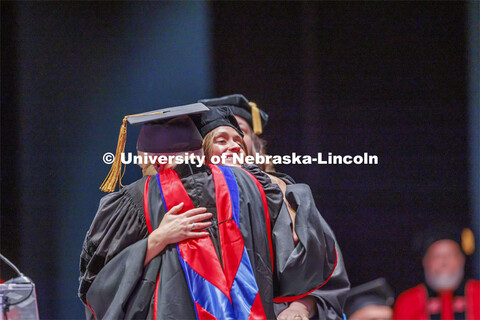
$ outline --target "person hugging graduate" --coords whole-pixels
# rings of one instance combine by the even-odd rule
[[[287,291],[274,287],[274,283],[283,283],[289,275],[276,272],[279,267],[274,259],[276,247],[272,234],[282,202],[282,192],[276,187],[268,187],[267,177],[260,172],[255,176],[241,168],[185,163],[154,164],[157,174],[145,176],[118,191],[113,192],[121,177],[120,155],[124,150],[127,124],[143,124],[150,144],[147,151],[157,155],[188,155],[199,150],[201,137],[190,116],[208,110],[202,103],[186,106],[163,109],[126,117],[121,128],[115,161],[101,189],[110,193],[101,199],[98,211],[86,236],[81,253],[79,297],[85,305],[88,318],[107,319],[276,319],[273,302],[277,298],[289,299],[291,295],[302,295],[327,281],[335,266],[335,249],[328,240],[328,235],[319,230],[318,254],[306,256],[301,253],[288,262],[300,268],[314,263],[308,259],[315,259],[316,270],[309,273],[309,280],[289,287]]]
[[[277,224],[274,234],[279,240],[278,242],[288,247],[277,260],[282,261],[290,257],[284,253],[289,253],[302,247],[302,242],[310,238],[300,237],[298,233],[303,229],[302,223],[307,219],[319,219],[318,228],[329,234],[334,241],[337,257],[335,270],[327,283],[317,288],[305,296],[299,297],[295,303],[301,303],[309,310],[316,310],[318,319],[343,319],[343,308],[347,293],[351,289],[341,250],[330,227],[318,210],[314,201],[312,191],[308,185],[295,182],[293,178],[281,172],[273,172],[273,166],[264,163],[257,166],[244,165],[244,168],[254,174],[260,167],[268,176],[268,181],[282,190],[284,202],[279,218],[282,222]],[[247,155],[265,154],[266,141],[257,136],[263,133],[269,119],[268,114],[251,101],[249,102],[242,94],[234,94],[216,98],[198,100],[213,110],[217,108],[227,108],[231,109],[243,132]],[[288,320],[290,313],[286,306],[292,307],[291,301],[280,303],[275,307],[286,310],[280,315],[279,320]],[[208,154],[210,148],[205,148],[215,143],[215,135],[211,135],[213,131],[204,137],[204,152]],[[313,224],[308,228],[315,228]],[[290,238],[286,235],[290,234]]]

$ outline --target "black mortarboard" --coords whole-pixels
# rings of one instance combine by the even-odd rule
[[[384,278],[379,278],[353,288],[348,293],[344,308],[344,311],[348,319],[353,313],[367,306],[374,305],[387,306],[391,307],[394,302],[394,293],[392,289],[388,284]]]
[[[149,153],[175,153],[183,151],[194,151],[202,148],[202,136],[201,136],[192,120],[187,116],[181,116],[157,122],[150,122],[143,125],[140,131],[137,141],[137,150]]]
[[[188,116],[205,112],[209,110],[206,106],[200,103],[197,103],[189,105],[160,109],[143,113],[125,116],[120,130],[114,162],[113,163],[109,173],[100,188],[104,192],[113,192],[118,181],[121,188],[122,187],[121,180],[121,155],[124,151],[125,147],[127,131],[127,122],[133,125],[143,124],[137,143],[137,149],[144,152],[159,153],[172,153],[200,149],[202,144],[202,139],[195,125]]]
[[[471,255],[475,249],[474,233],[468,228],[461,228],[457,223],[450,221],[438,221],[438,220],[430,223],[428,227],[418,232],[414,237],[413,242],[414,240],[413,246],[416,251],[422,254],[425,254],[430,246],[435,242],[446,239],[455,241],[466,255]]]
[[[268,118],[269,118],[267,113],[257,107],[257,105],[253,102],[249,102],[243,95],[239,94],[234,94],[217,98],[200,100],[199,102],[204,104],[208,106],[227,106],[231,108],[234,114],[243,118],[249,123],[253,130],[255,134],[260,135],[263,131],[263,127],[267,126]]]
[[[218,127],[223,126],[228,126],[234,129],[243,137],[244,135],[231,109],[228,107],[220,106],[222,107],[209,108],[209,111],[192,117],[202,137],[204,137],[211,131]]]

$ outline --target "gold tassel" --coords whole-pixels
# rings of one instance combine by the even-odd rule
[[[249,102],[250,107],[251,105],[252,115],[252,120],[253,130],[256,135],[258,135],[262,134],[263,130],[261,121],[260,112],[255,102]]]
[[[166,111],[156,111],[152,112],[130,115],[124,117],[120,130],[114,162],[113,162],[110,170],[107,176],[100,187],[101,191],[109,193],[115,191],[116,184],[119,183],[119,188],[123,187],[121,180],[122,179],[126,169],[126,165],[124,166],[123,173],[122,171],[121,154],[125,151],[125,147],[127,134],[127,119],[131,117],[140,117],[149,115],[153,115],[162,114]]]
[[[462,248],[466,255],[470,255],[474,253],[475,249],[475,242],[474,235],[471,229],[467,228],[466,228],[462,230],[461,237],[462,242],[461,244]]]
[[[127,130],[127,120],[128,116],[123,119],[123,122],[120,129],[118,141],[116,151],[115,157],[110,170],[107,176],[100,187],[101,191],[110,193],[114,191],[118,181],[120,188],[123,187],[121,180],[125,171],[125,169],[122,174],[122,169],[121,156],[125,149]]]

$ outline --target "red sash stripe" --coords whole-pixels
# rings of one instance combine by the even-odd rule
[[[86,301],[87,307],[88,307],[92,314],[95,320],[97,320],[96,316],[93,310],[89,304],[87,299]]]
[[[144,188],[144,193],[143,202],[145,219],[148,231],[150,232],[148,233],[152,233],[153,231],[150,218],[148,201],[149,187],[149,183],[151,176],[149,176],[146,181]]]
[[[262,302],[259,293],[257,293],[257,294],[251,308],[251,313],[248,319],[249,320],[263,320],[266,318],[265,315]]]
[[[199,319],[206,320],[217,320],[215,316],[214,316],[203,308],[201,305],[196,302],[195,303],[196,313]]]
[[[158,274],[155,286],[154,298],[153,313],[153,320],[156,320],[157,318],[157,314],[158,296],[158,292],[160,276],[160,271],[159,274]]]
[[[144,210],[145,219],[147,227],[148,230],[150,234],[153,232],[153,228],[152,228],[149,210],[149,202],[148,204],[149,196],[149,184],[151,176],[149,176],[146,181],[144,188],[143,200]],[[156,280],[154,296],[153,315],[153,319],[156,320],[158,299],[158,292],[160,273],[159,273]]]
[[[217,207],[222,209],[217,211],[218,221],[225,221],[219,225],[219,230],[224,273],[225,273],[227,287],[231,288],[233,283],[242,258],[244,247],[244,243],[243,238],[235,222],[232,218],[232,207],[231,200],[227,184],[221,170],[217,166],[211,165],[210,166],[214,179]]]
[[[230,294],[222,268],[210,237],[202,237],[204,238],[192,239],[178,243],[181,255],[194,271],[217,287],[231,300]],[[175,171],[171,169],[167,169],[158,174],[161,183],[162,193],[163,193],[167,210],[184,201],[184,206],[180,214],[194,208],[193,204]]]

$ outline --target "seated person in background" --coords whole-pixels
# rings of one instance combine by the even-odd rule
[[[344,308],[346,316],[348,320],[391,320],[393,312],[392,307],[394,300],[394,292],[383,277],[378,279],[368,282],[353,288],[348,293]]]
[[[457,319],[480,319],[480,283],[476,280],[464,280],[465,256],[461,249],[467,254],[473,253],[474,247],[473,234],[470,229],[465,229],[460,233],[460,229],[450,224],[435,224],[424,232],[422,241],[424,248],[423,266],[425,275],[425,284],[421,284],[402,293],[397,299],[394,309],[394,320],[433,319],[450,320]]]
[[[262,186],[267,189],[274,185],[282,190],[284,201],[284,205],[279,215],[277,223],[273,230],[273,236],[277,245],[277,252],[282,252],[276,257],[282,267],[279,271],[285,274],[292,274],[289,285],[304,282],[311,270],[291,269],[292,265],[288,261],[291,257],[306,249],[310,256],[316,252],[308,243],[316,240],[315,231],[327,230],[334,241],[334,234],[316,208],[310,188],[304,184],[287,184],[281,180],[269,175],[270,181]],[[314,290],[303,296],[299,296],[294,299],[277,299],[276,310],[279,320],[296,319],[307,319],[316,314],[319,319],[342,319],[343,299],[349,287],[349,282],[344,268],[342,254],[336,246],[337,263],[333,274],[325,285],[314,287]],[[210,112],[201,115],[200,120],[196,121],[200,132],[204,138],[203,145],[207,164],[212,156],[230,155],[234,153],[241,154],[245,149],[238,131],[228,127],[220,126],[214,129],[209,124],[208,118],[214,117],[216,112],[226,113],[225,108],[230,109],[230,104],[239,101],[245,106],[249,105],[244,96],[236,95],[231,102],[227,99],[226,105],[215,103],[216,99],[202,100],[208,104],[210,100],[215,102]],[[244,165],[243,168],[255,175],[260,169],[254,165]],[[296,215],[300,204],[302,205],[298,216]],[[228,156],[226,164],[231,164]],[[318,267],[311,264],[312,270]],[[293,235],[288,239],[287,234]],[[221,103],[226,102],[221,98]],[[279,183],[283,183],[283,187]]]

